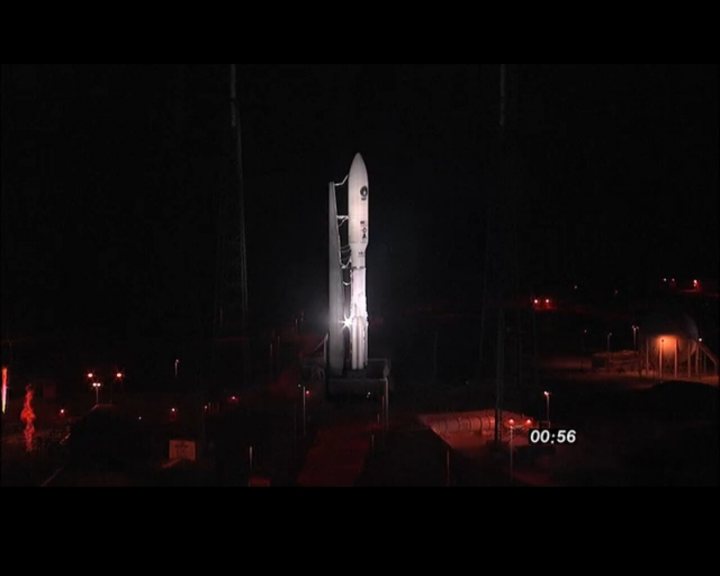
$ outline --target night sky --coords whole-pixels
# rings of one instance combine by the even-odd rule
[[[144,336],[206,336],[210,334],[215,263],[215,200],[235,185],[229,107],[229,66],[2,66],[2,337],[56,336],[121,340]],[[355,151],[363,154],[370,176],[371,214],[368,282],[370,314],[389,314],[435,302],[452,302],[455,307],[470,306],[479,290],[483,258],[486,190],[492,186],[492,160],[498,137],[498,65],[439,66],[240,66],[237,73],[243,132],[250,304],[255,326],[281,320],[303,308],[311,320],[326,313],[327,182],[344,178]],[[520,213],[523,280],[528,290],[580,281],[641,285],[661,275],[718,276],[718,91],[716,66],[515,66],[510,68],[515,82],[511,120],[518,147],[518,176],[523,186]]]

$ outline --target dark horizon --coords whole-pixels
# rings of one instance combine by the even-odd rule
[[[2,338],[58,333],[119,341],[141,337],[207,337],[210,331],[215,263],[215,197],[235,186],[227,66],[2,66]],[[362,152],[369,170],[372,223],[369,265],[370,314],[385,315],[438,300],[471,304],[482,279],[486,197],[492,187],[493,157],[498,137],[498,66],[238,66],[238,86],[243,132],[250,308],[258,327],[304,310],[310,318],[322,318],[326,304],[326,182],[343,179],[355,152]],[[641,289],[661,276],[718,277],[718,143],[716,66],[518,66],[512,66],[515,82],[512,125],[519,148],[521,258],[525,290],[581,284]]]

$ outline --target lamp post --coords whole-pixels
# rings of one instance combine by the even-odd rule
[[[550,428],[550,399],[551,393],[548,391],[544,391],[543,394],[545,398],[546,404],[546,419],[547,427]]]
[[[96,405],[100,404],[99,403],[99,391],[102,385],[100,381],[95,381],[91,384],[95,390],[96,400]]]
[[[610,371],[611,353],[611,349],[610,345],[612,334],[613,336],[612,332],[609,332],[607,336],[607,361],[608,371]]]
[[[510,446],[509,444],[510,452],[510,485],[513,481],[513,436],[515,420],[511,418],[508,422],[510,429]]]
[[[662,379],[663,375],[663,366],[664,338],[660,338],[659,360],[659,378]]]
[[[633,349],[637,351],[637,333],[639,329],[639,326],[633,324],[632,326],[633,334]]]
[[[124,375],[122,371],[117,371],[115,374],[116,383],[121,392],[122,392],[122,381],[124,377]],[[111,386],[110,395],[110,402],[112,405],[113,401],[113,395],[115,386]]]
[[[306,435],[306,398],[309,394],[309,391],[304,383],[302,386],[302,435],[303,439]]]

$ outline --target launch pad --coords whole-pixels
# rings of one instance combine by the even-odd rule
[[[328,396],[333,397],[346,395],[353,396],[364,396],[368,394],[375,394],[382,395],[387,393],[391,388],[389,377],[390,373],[390,362],[386,359],[369,359],[367,367],[362,370],[347,370],[339,376],[328,376],[327,384]]]

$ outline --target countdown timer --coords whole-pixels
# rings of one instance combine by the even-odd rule
[[[559,429],[547,429],[532,428],[529,433],[529,440],[530,444],[571,444],[576,442],[576,431],[572,429],[571,430]]]

